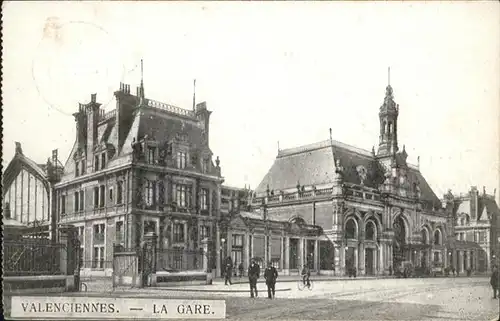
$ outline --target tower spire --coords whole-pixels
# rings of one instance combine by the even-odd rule
[[[196,79],[194,79],[193,84],[193,111],[195,111],[196,101],[196,95],[195,97],[196,91]]]
[[[390,65],[388,68],[388,86],[390,86]]]

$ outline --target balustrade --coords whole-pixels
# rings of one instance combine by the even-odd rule
[[[147,103],[149,107],[151,107],[167,111],[176,114],[189,117],[195,117],[195,113],[193,111],[184,109],[176,106],[171,105],[157,101],[149,99]]]

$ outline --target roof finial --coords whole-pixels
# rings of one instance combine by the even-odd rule
[[[277,143],[278,149],[278,153],[280,150],[279,139]]]
[[[193,112],[195,109],[196,103],[196,99],[195,95],[196,91],[196,79],[194,79],[193,84]]]
[[[140,91],[140,95],[141,105],[145,97],[144,87],[143,76],[143,59],[141,59],[141,76]]]

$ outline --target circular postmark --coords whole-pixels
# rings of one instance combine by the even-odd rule
[[[125,61],[125,51],[106,30],[95,24],[83,21],[75,21],[63,22],[57,17],[47,18],[43,31],[43,36],[34,55],[32,63],[32,74],[34,83],[41,98],[51,107],[67,115],[73,114],[77,109],[78,103],[88,102],[91,94],[96,93],[99,102],[105,107],[113,100],[113,94],[118,84],[124,77],[127,72]]]

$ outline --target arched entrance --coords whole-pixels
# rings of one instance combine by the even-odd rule
[[[395,219],[393,225],[394,236],[393,243],[393,267],[395,271],[401,267],[402,263],[406,258],[406,233],[405,224],[402,217],[399,214]]]

